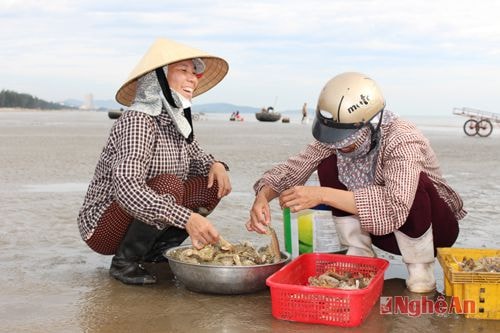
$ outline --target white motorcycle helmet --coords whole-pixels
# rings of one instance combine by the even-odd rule
[[[353,72],[347,72],[336,76],[326,83],[320,94],[317,105],[315,118],[312,130],[313,136],[319,141],[332,144],[342,141],[352,135],[365,126],[369,126],[373,133],[378,131],[380,126],[383,111],[385,107],[385,100],[380,89],[375,82],[364,74]],[[380,113],[380,117],[377,129],[374,128],[371,122]]]

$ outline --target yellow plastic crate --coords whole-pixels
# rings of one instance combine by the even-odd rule
[[[494,272],[468,272],[460,271],[458,263],[462,261],[464,257],[471,258],[475,260],[485,257],[500,257],[500,249],[480,249],[458,248],[437,248],[437,255],[438,260],[443,269],[444,275],[445,292],[446,296],[455,296],[459,297],[460,301],[471,300],[475,302],[475,313],[466,313],[465,318],[488,319],[493,319],[500,320],[500,273]]]

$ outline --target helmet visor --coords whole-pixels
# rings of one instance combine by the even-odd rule
[[[334,123],[331,119],[325,118],[317,114],[314,120],[312,128],[313,135],[316,140],[326,143],[335,143],[344,140],[358,131],[365,125],[364,123],[350,124],[346,124]]]
[[[333,144],[343,140],[347,138],[357,132],[361,128],[333,128],[324,124],[318,117],[315,117],[312,128],[312,133],[314,138],[319,141],[325,143]]]
[[[383,108],[373,115],[368,121],[355,123],[340,123],[335,121],[331,118],[326,117],[322,115],[321,111],[317,110],[313,125],[312,132],[315,139],[322,142],[332,144],[337,144],[342,141],[351,136],[352,136],[361,129],[366,126],[377,118],[377,116],[382,115],[384,110]]]

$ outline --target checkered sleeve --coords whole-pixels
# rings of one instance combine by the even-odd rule
[[[209,171],[211,166],[215,161],[214,157],[210,154],[205,153],[205,151],[200,147],[198,142],[195,138],[189,146],[189,153],[191,160],[189,173],[189,177],[191,177],[199,175],[204,176],[208,176]]]
[[[298,154],[281,163],[264,173],[264,175],[254,184],[254,188],[256,195],[266,184],[278,193],[280,193],[291,187],[304,184],[311,175],[317,168],[321,161],[332,154],[332,150],[316,140],[308,145],[305,149]]]
[[[129,117],[117,127],[113,136],[116,153],[116,158],[113,168],[112,182],[117,202],[131,215],[147,223],[161,228],[168,224],[183,228],[187,222],[191,214],[190,210],[175,203],[173,196],[167,195],[159,195],[146,185],[146,174],[148,164],[152,158],[153,149],[155,142],[155,126],[153,120],[147,115],[140,114],[136,117]]]
[[[427,158],[433,156],[426,140],[423,136],[412,133],[399,133],[400,135],[391,137],[385,149],[378,152],[384,155],[378,161],[384,164],[376,167],[381,169],[384,181],[382,185],[377,184],[353,191],[361,225],[367,231],[376,235],[382,235],[390,233],[399,228],[405,223],[416,194],[420,173],[425,170],[424,166]]]

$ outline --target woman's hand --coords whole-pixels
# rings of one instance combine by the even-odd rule
[[[270,224],[271,220],[271,216],[269,202],[265,195],[261,191],[256,197],[250,211],[250,219],[246,222],[246,227],[248,231],[254,231],[263,234],[267,232],[266,226]]]
[[[212,187],[216,180],[218,187],[218,197],[219,199],[226,196],[230,193],[232,189],[228,173],[225,168],[223,164],[219,162],[214,162],[211,167],[208,176],[208,188]]]
[[[288,207],[291,212],[295,213],[301,210],[311,208],[323,203],[325,188],[318,186],[295,186],[287,190],[283,191],[279,197],[279,202],[282,209]]]
[[[208,219],[199,214],[193,212],[185,226],[185,228],[190,237],[191,241],[193,245],[196,249],[200,249],[209,244],[213,244],[219,241],[219,233]]]

